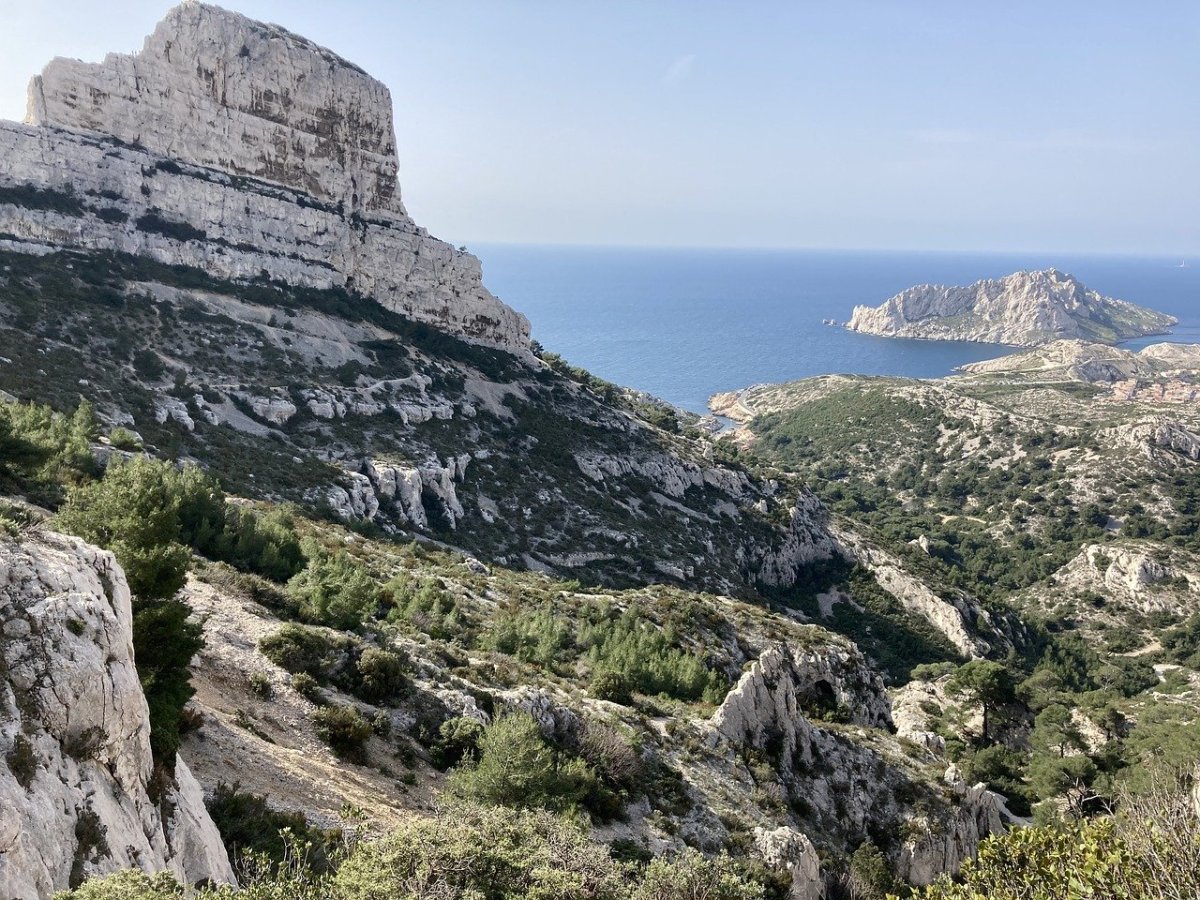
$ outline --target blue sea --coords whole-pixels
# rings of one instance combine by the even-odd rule
[[[1173,314],[1180,320],[1171,337],[1142,339],[1125,346],[1137,347],[1163,339],[1200,343],[1200,259],[1180,268],[1180,258],[1102,257],[1039,254],[885,253],[880,252],[672,249],[506,245],[473,245],[470,249],[482,259],[485,283],[496,295],[531,318],[534,337],[548,349],[603,378],[649,392],[686,409],[702,413],[711,394],[763,382],[777,382],[833,372],[928,377],[947,375],[962,364],[1003,355],[1009,349],[998,345],[877,338],[821,324],[823,319],[847,320],[855,304],[876,305],[905,288],[922,283],[964,284],[1025,269],[1057,267],[1103,293]]]

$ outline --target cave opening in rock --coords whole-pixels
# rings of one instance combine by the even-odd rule
[[[817,718],[826,718],[837,712],[839,708],[839,702],[833,686],[830,682],[824,679],[818,679],[810,686],[806,700],[806,705],[810,713]]]

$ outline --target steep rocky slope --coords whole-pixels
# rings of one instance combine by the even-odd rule
[[[429,809],[447,785],[436,763],[442,725],[463,716],[485,724],[513,709],[530,712],[556,747],[582,748],[595,733],[617,734],[637,750],[639,775],[623,789],[623,814],[594,824],[594,838],[668,854],[689,845],[711,852],[727,847],[793,872],[795,898],[817,897],[824,880],[818,857],[836,860],[866,839],[886,850],[903,876],[921,884],[960,865],[982,838],[1010,821],[1002,797],[943,779],[946,762],[924,748],[893,736],[891,704],[879,675],[847,639],[758,605],[661,586],[613,592],[579,592],[577,585],[532,573],[489,567],[454,553],[352,538],[326,525],[321,540],[345,544],[372,571],[398,571],[415,584],[435,585],[460,626],[448,633],[419,620],[388,619],[369,634],[330,637],[398,650],[407,658],[413,687],[400,697],[372,705],[328,680],[317,698],[297,691],[291,673],[263,651],[288,617],[276,598],[221,566],[205,567],[184,593],[205,624],[208,644],[195,663],[199,728],[187,736],[185,751],[204,783],[235,782],[325,826],[340,826],[347,805],[364,809],[368,830],[385,829],[403,816]],[[591,683],[599,662],[589,628],[630,615],[700,658],[719,681],[718,702],[637,695],[626,703],[596,698]],[[314,737],[310,719],[318,704],[353,705],[368,719],[388,719],[356,765],[339,758]],[[522,621],[537,634],[558,635],[550,653],[496,641],[512,621]]]
[[[1099,294],[1065,273],[1051,270],[1014,273],[1003,278],[982,280],[968,286],[919,285],[897,294],[878,307],[856,306],[846,327],[855,331],[882,336],[989,342],[1028,347],[1067,337],[1110,343],[1134,337],[1163,332],[1177,320],[1170,316]]]
[[[898,606],[928,623],[962,654],[989,658],[960,668],[940,663],[909,668],[928,648],[911,645],[891,696],[898,736],[955,761],[960,773],[1003,793],[1022,816],[1051,809],[1074,816],[1101,808],[1123,792],[1145,790],[1165,770],[1190,771],[1200,750],[1200,562],[1199,420],[1193,399],[1200,374],[1200,356],[1195,346],[1160,344],[1133,352],[1081,341],[1061,341],[967,367],[957,376],[929,380],[828,376],[780,385],[761,385],[713,398],[712,407],[740,424],[721,438],[805,478],[831,510],[832,529]],[[883,663],[904,632],[894,611],[889,614],[887,640],[877,641],[868,613],[888,609],[860,578],[850,599],[834,591],[797,604],[813,621],[849,635]],[[982,704],[966,673],[993,677],[991,700]]]
[[[169,868],[186,883],[235,881],[225,849],[204,804],[201,788],[182,759],[176,761],[173,778],[152,769],[147,708],[133,663],[131,598],[124,574],[110,554],[70,538],[44,531],[21,539],[0,536],[0,730],[0,894],[6,898],[43,897],[79,884],[87,876],[135,866],[151,872]]]
[[[789,583],[806,564],[833,551],[810,496],[787,482],[765,482],[712,455],[712,448],[642,420],[638,396],[545,365],[528,348],[528,322],[483,289],[477,260],[428,236],[407,217],[399,200],[388,90],[353,65],[295,34],[191,1],[173,9],[139,53],[92,65],[56,59],[31,86],[30,125],[0,124],[5,167],[0,174],[0,389],[65,408],[88,396],[112,424],[133,428],[148,446],[215,466],[236,492],[325,507],[343,519],[437,536],[504,562],[577,573],[582,580],[694,580],[735,592],[761,581]]]

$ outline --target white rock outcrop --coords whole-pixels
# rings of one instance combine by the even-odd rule
[[[248,402],[255,415],[273,425],[284,425],[297,411],[297,407],[290,401],[281,397],[264,397],[257,396],[248,398]]]
[[[349,62],[293,33],[204,3],[186,2],[170,11],[137,54],[110,54],[98,65],[57,58],[30,85],[27,124],[0,122],[0,186],[28,192],[47,189],[74,197],[66,206],[28,201],[0,203],[0,246],[35,253],[64,248],[139,254],[163,262],[201,267],[214,276],[235,279],[268,276],[298,286],[347,289],[410,318],[478,342],[529,357],[529,322],[483,288],[478,259],[430,236],[413,222],[400,201],[391,99],[386,87]]]
[[[856,649],[844,654],[839,648],[824,646],[807,653],[778,647],[768,649],[747,671],[706,724],[710,746],[755,750],[773,766],[790,797],[799,798],[806,820],[818,829],[809,833],[826,841],[837,835],[866,835],[869,829],[902,827],[914,836],[904,844],[897,859],[898,873],[918,884],[925,884],[944,872],[955,873],[963,861],[974,854],[982,837],[1003,829],[1009,817],[1002,798],[980,786],[972,787],[950,782],[943,793],[923,784],[919,773],[887,747],[892,736],[876,731],[874,741],[861,731],[857,742],[811,718],[805,697],[817,677],[838,690],[837,681],[853,700],[844,706],[860,728],[870,724],[891,726],[891,712],[881,684]],[[922,811],[927,804],[939,810],[932,818]],[[925,804],[913,804],[912,799],[924,792]]]
[[[743,740],[747,734],[757,735],[763,728],[778,728],[784,723],[840,709],[851,723],[887,728],[892,726],[891,710],[881,677],[868,666],[861,653],[852,646],[841,648],[825,645],[811,649],[776,644],[765,649],[727,696],[711,721],[713,728],[730,739]]]
[[[1098,435],[1105,442],[1138,450],[1149,459],[1156,459],[1165,451],[1181,456],[1192,461],[1200,461],[1200,435],[1180,422],[1170,417],[1160,416],[1147,421],[1125,424],[1101,430]]]
[[[1158,611],[1185,614],[1194,601],[1193,585],[1200,590],[1200,579],[1194,571],[1195,562],[1185,554],[1154,553],[1150,547],[1131,543],[1127,544],[1085,544],[1073,559],[1055,573],[1055,582],[1061,588],[1080,593],[1102,592],[1107,601],[1147,614]]]
[[[525,686],[497,693],[497,697],[507,710],[528,713],[545,736],[551,740],[570,742],[576,739],[582,723],[579,716],[569,708],[556,701],[553,696],[544,689]]]
[[[755,848],[762,857],[765,863],[775,869],[788,871],[792,878],[788,900],[820,900],[824,895],[824,881],[820,869],[820,855],[806,835],[792,828],[784,826],[772,829],[758,827],[754,829]]]
[[[894,690],[891,699],[892,714],[897,735],[924,747],[935,755],[943,755],[945,748],[945,739],[931,728],[932,711],[939,711],[947,707],[950,702],[945,693],[945,684],[948,679],[944,678],[936,681],[913,680]]]
[[[650,480],[663,494],[675,499],[682,499],[690,488],[707,486],[717,489],[734,498],[740,498],[752,491],[750,480],[745,472],[727,468],[704,467],[694,462],[665,454],[640,457],[597,452],[576,454],[574,458],[578,468],[585,476],[597,482],[604,482],[607,477],[619,478],[634,475]]]
[[[167,396],[162,396],[155,399],[154,406],[154,418],[160,424],[164,424],[169,420],[178,423],[190,432],[194,430],[196,424],[190,415],[186,403],[176,398]]]
[[[976,856],[980,841],[990,835],[1003,832],[1009,824],[1023,824],[1021,820],[1011,814],[1002,796],[987,789],[984,784],[967,785],[955,766],[947,771],[946,780],[958,801],[950,815],[941,817],[935,822],[923,818],[913,823],[916,834],[904,842],[896,866],[896,874],[909,883],[918,886],[928,885],[945,873],[956,873],[965,861]]]
[[[347,472],[343,483],[331,486],[323,497],[341,520],[374,519],[383,509],[399,522],[423,529],[429,527],[426,497],[435,505],[433,509],[442,513],[448,526],[454,530],[466,514],[457,492],[457,486],[463,479],[472,457],[470,452],[446,458],[445,463],[433,456],[416,466],[406,466],[367,459],[362,462],[360,471]]]
[[[368,460],[364,464],[364,472],[373,486],[381,506],[389,504],[398,519],[422,530],[428,527],[427,515],[422,501],[423,481],[421,471],[414,467],[408,467]]]
[[[870,544],[859,536],[845,529],[833,529],[848,554],[873,573],[880,586],[898,600],[907,610],[923,617],[939,630],[965,657],[982,658],[991,650],[992,645],[983,635],[998,638],[991,614],[961,593],[939,596],[926,585],[908,573],[894,556]]]
[[[759,580],[766,584],[784,586],[794,584],[814,562],[829,559],[842,554],[842,550],[828,527],[828,513],[814,494],[804,488],[795,496],[781,540],[775,547],[756,548],[753,568]],[[760,506],[766,500],[759,500]]]
[[[334,514],[343,521],[364,520],[373,520],[379,510],[379,502],[372,482],[366,475],[356,472],[346,472],[343,483],[331,486],[326,493],[325,498]]]
[[[846,327],[850,330],[882,336],[971,341],[1033,346],[1065,338],[1079,338],[1106,343],[1163,332],[1177,321],[1174,317],[1097,293],[1069,275],[1052,269],[1017,273],[998,279],[982,279],[968,286],[921,285],[904,290],[877,307],[856,306]]]
[[[465,476],[467,466],[471,459],[471,454],[465,453],[454,457],[448,457],[443,464],[435,458],[428,461],[419,467],[423,488],[431,493],[438,501],[450,527],[455,528],[466,513],[457,495],[456,483],[461,482]]]
[[[126,579],[112,555],[73,538],[47,533],[20,541],[0,540],[0,897],[43,899],[84,877],[134,866],[149,871],[171,870],[185,883],[235,881],[224,846],[205,808],[200,788],[182,760],[176,762],[174,784],[152,801],[154,770],[150,749],[148,712],[133,661],[131,601]]]

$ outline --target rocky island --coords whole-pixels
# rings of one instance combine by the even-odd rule
[[[1018,272],[999,279],[984,279],[967,286],[921,285],[904,290],[877,307],[856,306],[846,327],[853,331],[880,336],[993,343],[1030,347],[1061,339],[1074,338],[1109,344],[1141,336],[1163,333],[1177,321],[1174,317],[1104,295],[1087,287],[1070,275],[1050,268],[1044,271]]]

